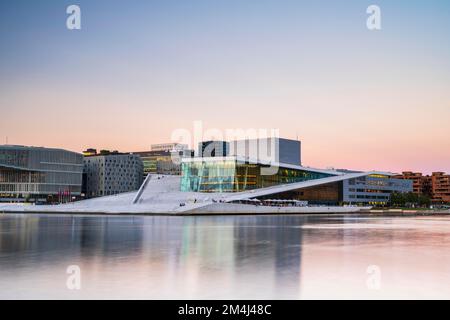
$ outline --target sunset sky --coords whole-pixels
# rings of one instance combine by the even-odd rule
[[[126,151],[149,150],[152,143],[170,142],[171,132],[180,128],[192,130],[194,121],[201,120],[206,128],[230,129],[247,128],[279,129],[281,137],[302,139],[303,164],[316,167],[331,167],[367,170],[373,169],[397,172],[405,170],[450,172],[450,0],[345,1],[255,0],[192,0],[108,1],[104,0],[44,1],[2,0],[0,7],[0,145],[8,138],[10,144],[59,147],[79,152],[88,147]],[[369,31],[366,26],[366,8],[373,3],[381,7],[382,31]],[[82,13],[82,30],[66,29],[66,6],[78,3]]]

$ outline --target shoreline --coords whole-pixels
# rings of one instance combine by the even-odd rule
[[[20,214],[24,215],[28,214],[33,215],[55,215],[100,216],[171,216],[175,217],[198,216],[218,216],[222,217],[227,216],[261,216],[294,215],[321,217],[353,216],[358,217],[412,217],[435,216],[450,216],[450,210],[407,210],[389,209],[385,210],[367,210],[351,212],[268,212],[262,212],[258,213],[252,212],[220,212],[188,212],[168,213],[160,212],[156,213],[142,212],[108,212],[100,211],[96,212],[66,211],[44,211],[40,210],[24,211],[18,211],[0,210],[0,215],[5,214]]]

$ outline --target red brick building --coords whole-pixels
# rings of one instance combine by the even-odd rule
[[[406,171],[408,172],[404,172],[400,175],[393,177],[399,179],[412,180],[413,182],[413,192],[416,194],[424,194],[430,196],[431,196],[432,192],[431,181],[432,181],[430,176],[425,176],[421,173],[417,173]]]
[[[450,203],[450,175],[448,175],[442,172],[436,172],[431,175],[432,182],[432,201],[435,203]]]
[[[394,178],[412,180],[413,182],[413,192],[417,194],[426,195],[430,197],[433,203],[438,204],[446,203],[450,203],[450,175],[446,174],[442,172],[434,172],[430,177],[429,175],[425,176],[421,173],[416,173],[407,171],[409,172],[404,172],[400,175],[399,175]]]

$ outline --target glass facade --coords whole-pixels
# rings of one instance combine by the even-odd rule
[[[173,160],[172,152],[166,151],[148,151],[146,152],[133,152],[137,155],[142,159],[143,164],[144,179],[148,174],[161,174],[180,175],[180,164],[175,163]],[[177,151],[180,158],[182,155],[181,151]]]
[[[181,191],[190,192],[238,192],[298,182],[329,177],[333,175],[323,173],[280,167],[275,175],[262,175],[261,172],[262,165],[243,162],[235,159],[225,158],[222,160],[213,160],[210,158],[205,160],[187,161],[182,162],[182,168]]]
[[[7,201],[13,199],[33,198],[43,200],[47,200],[49,196],[61,194],[77,196],[81,194],[83,163],[82,155],[73,152],[57,149],[53,149],[13,146],[0,146],[0,200]]]
[[[322,172],[305,168],[286,165],[280,167],[274,175],[262,175],[261,170],[265,165],[246,162],[234,157],[194,159],[182,162],[182,168],[181,191],[188,192],[239,192],[275,186],[326,178],[336,176],[332,173]],[[291,199],[306,201],[312,204],[338,205],[345,204],[383,205],[388,203],[392,192],[412,192],[412,181],[397,179],[385,174],[368,174],[355,178],[345,179],[341,181],[326,183],[320,185],[291,190],[280,193],[276,193],[261,197],[261,199]]]

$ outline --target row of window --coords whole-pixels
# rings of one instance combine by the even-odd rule
[[[349,195],[349,198],[352,199],[371,199],[373,200],[378,199],[385,200],[389,200],[389,196],[381,196],[363,195]]]
[[[67,151],[61,150],[52,150],[36,148],[22,149],[4,148],[6,149],[0,148],[0,164],[22,168],[69,172],[81,172],[83,167],[82,155]]]
[[[73,185],[69,185],[35,184],[0,184],[0,192],[27,194],[31,193],[36,194],[57,194],[62,191],[70,191],[73,193],[81,193],[81,186]]]
[[[24,171],[4,169],[0,169],[0,183],[42,183],[65,184],[81,184],[82,177],[81,173],[61,172],[42,172]]]
[[[350,192],[367,193],[392,193],[392,190],[380,189],[361,189],[349,188],[348,191]]]

